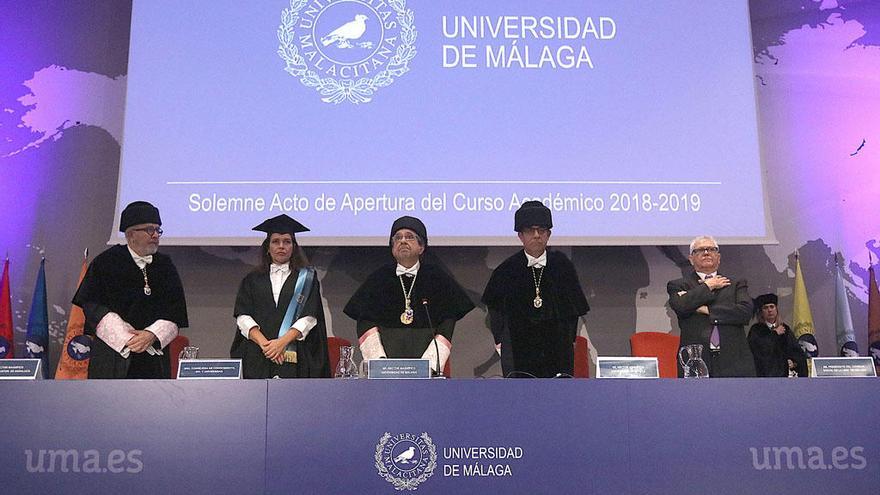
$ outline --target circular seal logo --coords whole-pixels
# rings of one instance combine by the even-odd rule
[[[67,345],[67,352],[69,357],[77,361],[82,361],[88,359],[90,356],[91,339],[84,335],[79,335],[72,338]]]
[[[380,475],[398,490],[416,490],[419,484],[425,481],[433,475],[437,459],[436,449],[430,437],[426,432],[419,435],[408,433],[401,433],[393,436],[386,431],[380,439],[377,445],[375,453],[375,465]]]
[[[8,355],[11,350],[11,346],[8,340],[4,337],[0,335],[0,359],[4,358]]]
[[[383,2],[368,0],[342,0],[331,2],[320,0],[290,0],[290,7],[282,10],[282,18],[277,34],[279,41],[278,54],[285,62],[285,71],[299,79],[302,84],[317,91],[323,102],[337,104],[347,101],[354,104],[369,103],[378,89],[388,86],[409,70],[408,62],[416,56],[415,40],[417,36],[412,10],[406,8],[406,0],[387,0]]]

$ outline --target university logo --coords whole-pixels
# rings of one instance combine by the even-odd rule
[[[869,347],[869,355],[873,358],[875,366],[880,366],[880,342],[873,342]]]
[[[26,355],[30,358],[42,358],[45,350],[43,346],[31,340],[26,340]]]
[[[67,352],[70,358],[74,359],[76,361],[82,361],[89,358],[90,354],[91,339],[84,335],[78,335],[70,340],[67,347]]]
[[[9,353],[11,349],[11,345],[9,341],[4,337],[0,335],[0,359],[5,358]]]
[[[381,437],[376,447],[375,456],[375,465],[379,475],[394,486],[396,490],[416,490],[419,484],[431,477],[436,467],[437,456],[436,449],[429,435],[425,432],[420,435],[409,433],[403,433],[392,435],[386,431]]]
[[[390,85],[409,70],[408,64],[416,55],[415,41],[417,36],[412,10],[406,9],[406,0],[342,0],[331,2],[320,0],[290,0],[290,8],[282,9],[282,18],[277,34],[279,42],[278,54],[285,62],[285,71],[319,93],[323,102],[337,104],[344,102],[358,104],[370,102],[375,92]]]
[[[808,357],[817,357],[819,353],[818,352],[818,345],[814,335],[809,333],[805,333],[798,338],[798,342],[800,346],[804,352]]]

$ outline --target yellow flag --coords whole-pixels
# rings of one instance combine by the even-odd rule
[[[796,270],[794,286],[793,309],[793,330],[795,337],[799,338],[805,334],[814,334],[814,324],[799,259],[796,255]]]

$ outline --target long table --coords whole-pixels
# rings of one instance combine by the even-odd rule
[[[608,493],[621,494],[880,493],[880,381],[873,379],[829,379],[591,380],[448,380],[414,381],[345,380],[0,382],[0,412],[4,434],[0,456],[0,493],[405,493]]]

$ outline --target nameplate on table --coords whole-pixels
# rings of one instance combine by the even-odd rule
[[[42,373],[41,359],[4,359],[0,361],[0,379],[5,380],[26,380],[43,379]]]
[[[184,359],[179,361],[179,365],[177,379],[241,379],[241,367],[242,363],[241,359]]]
[[[414,359],[390,358],[388,359],[375,359],[367,361],[368,379],[431,379],[431,371],[428,359]]]
[[[845,377],[877,377],[873,359],[870,357],[818,357],[812,359],[812,365],[810,373],[810,377],[828,378]]]
[[[596,378],[619,378],[634,379],[659,378],[659,369],[657,357],[598,357]]]

